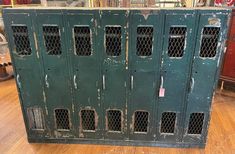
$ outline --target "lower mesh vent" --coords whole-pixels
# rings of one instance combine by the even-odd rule
[[[204,120],[204,113],[191,113],[189,121],[188,132],[188,134],[200,134],[202,133],[202,129]]]
[[[140,132],[147,133],[148,129],[149,117],[149,113],[145,111],[136,111],[134,114],[134,132]]]
[[[87,131],[95,131],[95,111],[93,110],[81,110],[81,124],[82,130]]]
[[[162,113],[161,122],[161,133],[174,133],[175,125],[176,117],[176,113],[172,112],[164,112]]]
[[[41,108],[28,108],[27,110],[29,122],[29,125],[30,129],[36,129],[34,130],[40,129],[44,129],[44,123],[43,114]]]
[[[55,109],[55,111],[56,125],[58,130],[69,130],[70,128],[69,115],[69,111],[66,109]]]
[[[108,110],[107,113],[108,129],[110,131],[121,131],[122,126],[121,122],[122,124],[121,120],[122,122],[122,115],[121,111],[117,110]]]

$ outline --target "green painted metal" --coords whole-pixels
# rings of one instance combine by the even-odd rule
[[[154,140],[155,138],[156,129],[155,125],[156,121],[155,117],[156,107],[158,103],[157,97],[158,95],[156,87],[159,87],[159,82],[161,54],[161,47],[162,39],[158,36],[162,36],[161,28],[163,27],[162,22],[160,22],[162,17],[159,10],[148,10],[146,11],[132,11],[130,14],[130,21],[129,25],[130,29],[129,40],[129,84],[128,88],[129,93],[128,112],[128,118],[129,127],[130,139],[135,140]],[[138,44],[137,39],[138,35],[137,30],[139,28],[144,28],[149,27],[153,28],[153,42],[151,50],[151,55],[138,56],[137,53],[138,52],[137,45]],[[135,132],[134,127],[134,113],[137,111],[143,111],[148,112],[149,116],[147,132]],[[145,44],[149,42],[142,41],[141,44]]]
[[[74,106],[72,102],[71,85],[70,74],[68,64],[68,58],[67,53],[68,55],[66,44],[62,42],[66,42],[66,38],[64,28],[63,15],[61,11],[45,11],[39,10],[36,14],[36,23],[35,28],[37,32],[36,37],[37,35],[38,48],[40,53],[42,57],[42,61],[44,69],[44,80],[43,78],[44,86],[44,100],[47,104],[46,108],[49,120],[48,124],[50,128],[50,132],[52,136],[57,137],[67,136],[68,137],[74,137],[74,129],[72,124],[74,120],[73,115],[73,110]],[[45,26],[58,26],[60,35],[61,47],[61,54],[55,55],[51,55],[47,54],[46,44],[44,40],[44,36],[43,27]],[[68,109],[70,115],[69,119],[70,119],[70,131],[57,131],[55,119],[55,109]],[[50,50],[53,52],[53,49]]]
[[[114,11],[105,10],[101,10],[100,13],[100,27],[98,36],[100,48],[99,49],[100,53],[102,56],[102,60],[101,64],[102,70],[102,93],[103,115],[103,119],[104,137],[114,139],[123,139],[126,137],[127,133],[126,129],[127,125],[126,120],[127,112],[126,107],[127,103],[126,94],[127,89],[126,88],[127,75],[126,64],[126,45],[127,23],[127,12],[123,10],[119,11],[113,10]],[[120,55],[116,56],[110,56],[106,54],[107,50],[107,47],[105,47],[106,38],[104,37],[108,34],[105,34],[106,30],[106,26],[109,27],[117,27],[121,28],[121,51]],[[108,110],[119,110],[121,113],[121,127],[122,131],[117,133],[107,130],[108,125],[107,123],[107,119],[106,115]]]
[[[169,112],[176,113],[176,122],[175,126],[174,133],[166,133],[158,132],[158,139],[164,141],[171,141],[178,142],[181,140],[182,128],[182,123],[181,119],[183,114],[183,109],[187,95],[187,91],[189,87],[190,73],[191,64],[194,48],[195,27],[196,23],[196,15],[194,11],[190,10],[180,10],[176,11],[170,10],[166,10],[164,20],[165,20],[164,33],[164,42],[162,50],[162,60],[161,73],[163,88],[165,88],[165,96],[159,98],[158,115],[156,116],[160,119],[157,120],[162,123],[161,119],[163,112]],[[184,50],[182,55],[173,55],[169,56],[169,52],[168,45],[169,47],[170,29],[172,28],[186,28],[185,38],[184,45]]]
[[[201,143],[206,142],[206,138],[210,119],[211,105],[212,100],[213,96],[213,91],[215,90],[219,72],[220,68],[221,62],[225,48],[225,42],[227,35],[227,24],[229,16],[225,12],[221,11],[216,13],[212,11],[201,11],[198,23],[196,42],[195,50],[194,55],[194,59],[192,67],[191,77],[194,81],[194,85],[188,95],[185,125],[183,142],[193,141]],[[216,48],[217,52],[214,57],[201,57],[199,53],[200,53],[200,47],[202,43],[201,35],[204,27],[216,27],[220,28],[219,36],[218,38],[219,42]],[[200,112],[205,114],[202,132],[202,135],[191,135],[187,134],[188,129],[187,127],[189,120],[190,114],[196,112]]]
[[[99,54],[97,45],[99,40],[98,39],[97,32],[98,28],[96,28],[98,11],[75,11],[71,10],[67,12],[68,22],[66,23],[68,27],[66,30],[67,38],[68,50],[68,54],[70,58],[70,65],[72,69],[72,78],[73,84],[72,88],[74,93],[74,99],[73,103],[74,107],[75,117],[81,116],[80,110],[87,109],[95,111],[98,116],[97,121],[103,120],[101,115],[103,114],[101,104],[101,87],[100,89],[101,83],[101,72],[100,61],[101,55]],[[75,44],[74,39],[74,27],[89,27],[91,30],[91,38],[92,42],[91,47],[91,56],[80,56],[76,54]],[[96,131],[83,131],[80,127],[77,132],[79,136],[87,138],[101,138],[102,128],[102,122],[98,122],[94,125],[96,125]],[[80,118],[75,118],[76,122],[76,126],[81,127],[81,122]]]
[[[27,27],[27,32],[29,39],[31,47],[31,54],[24,56],[17,54],[15,46],[9,46],[12,62],[15,63],[14,67],[14,72],[18,90],[20,92],[19,97],[21,104],[22,111],[24,119],[28,137],[43,137],[47,135],[48,126],[45,126],[45,131],[36,132],[28,127],[29,122],[27,116],[28,111],[27,111],[30,107],[34,106],[41,107],[42,111],[46,118],[45,104],[43,100],[43,90],[42,73],[43,71],[41,67],[40,57],[39,57],[37,48],[36,48],[34,39],[35,35],[34,30],[33,23],[31,19],[32,13],[29,11],[24,11],[26,12],[19,14],[11,12],[8,17],[5,21],[10,25],[5,27],[7,32],[9,36],[13,36],[12,26],[23,26]],[[14,44],[14,40],[13,37],[9,37],[8,41],[10,44]]]
[[[210,114],[211,103],[217,80],[221,60],[223,56],[230,10],[226,9],[164,9],[92,9],[88,10],[80,9],[20,9],[4,9],[3,12],[5,25],[15,72],[18,90],[29,142],[88,143],[123,145],[138,145],[176,147],[201,147],[205,146]],[[207,45],[207,50],[202,49],[203,43],[209,38],[214,44]],[[203,30],[205,27],[214,35],[207,34]],[[207,52],[211,55],[199,55],[201,51]],[[20,54],[19,49],[25,51]],[[13,31],[15,27],[18,31]]]

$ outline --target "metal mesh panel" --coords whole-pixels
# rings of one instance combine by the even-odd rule
[[[201,134],[204,120],[204,113],[191,113],[189,121],[188,132],[188,134]]]
[[[137,30],[137,39],[136,46],[137,50],[136,54],[139,56],[150,56],[152,53],[153,36],[153,27],[138,27]]]
[[[36,108],[28,108],[27,110],[29,122],[29,125],[30,129],[44,129],[44,123],[43,114],[41,108],[34,107]]]
[[[47,53],[49,55],[60,55],[62,53],[61,48],[61,41],[59,27],[57,26],[43,26],[43,33],[44,39],[44,43],[46,47]]]
[[[134,114],[134,132],[144,132],[144,133],[148,131],[149,115],[149,113],[144,111],[136,111]]]
[[[66,109],[55,109],[55,111],[56,125],[58,130],[66,130],[70,129],[69,115],[69,111]]]
[[[107,114],[108,130],[111,131],[121,131],[122,125],[122,115],[121,111],[117,110],[109,110],[108,109]]]
[[[31,50],[29,38],[27,26],[12,26],[13,36],[15,46],[17,54],[20,55],[31,55]]]
[[[214,57],[216,55],[216,51],[219,37],[219,33],[220,29],[219,27],[204,27],[203,30],[202,38],[201,43],[200,53],[200,57]]]
[[[105,43],[106,47],[105,45],[107,55],[112,56],[120,56],[121,54],[121,27],[119,26],[106,26],[105,29]]]
[[[161,122],[161,133],[174,133],[175,125],[176,117],[176,113],[172,112],[164,112],[162,113]]]
[[[95,129],[95,111],[93,110],[81,110],[81,124],[82,130],[87,131],[94,131]]]
[[[185,40],[186,32],[187,28],[185,27],[170,27],[168,45],[168,56],[171,57],[182,57],[184,52]]]
[[[91,54],[91,35],[90,28],[88,27],[74,27],[74,38],[76,54],[79,56],[90,56]]]

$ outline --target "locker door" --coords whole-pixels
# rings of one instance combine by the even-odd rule
[[[194,42],[195,21],[196,17],[194,11],[178,11],[174,10],[174,12],[168,11],[165,12],[164,39],[162,58],[161,82],[159,90],[158,120],[157,125],[158,123],[158,140],[163,141],[174,141],[172,142],[180,141],[180,134],[182,134],[182,124],[181,120],[183,113],[182,114],[189,82],[189,76],[193,50],[194,46],[193,42]]]
[[[23,14],[19,13],[15,14],[16,13],[6,13],[6,15],[4,11],[4,20],[6,31],[8,36],[8,40],[10,51],[11,56],[15,72],[15,77],[17,85],[25,122],[26,127],[29,138],[33,138],[37,136],[43,137],[47,134],[47,129],[44,121],[45,115],[45,103],[43,100],[43,86],[41,80],[42,80],[40,63],[41,59],[38,54],[37,48],[35,46],[34,33],[34,29],[31,22],[31,14],[28,12]],[[29,113],[34,113],[36,114],[32,115]]]
[[[39,66],[40,62],[38,52],[36,48],[35,49],[34,33],[31,19],[31,15],[28,11],[28,13],[20,13],[22,14],[17,13],[13,13],[5,14],[4,22],[6,26],[6,29],[8,33],[8,39],[10,44],[12,44],[10,51],[16,68],[32,68],[32,66]]]
[[[68,51],[66,48],[66,44],[63,20],[63,15],[59,10],[53,12],[47,13],[47,10],[38,10],[37,13],[37,23],[38,37],[39,47],[40,51],[43,56],[44,74],[45,98],[47,102],[48,108],[48,113],[50,117],[51,128],[55,137],[73,137],[73,124],[73,111],[73,107],[71,93],[71,85],[67,57]]]
[[[75,112],[75,116],[79,117],[76,125],[79,126],[79,136],[86,138],[100,138],[102,114],[100,100],[101,81],[100,60],[100,53],[97,49],[97,29],[96,25],[97,21],[96,16],[98,15],[98,11],[84,11],[80,12],[76,11],[69,11],[68,14],[68,24],[67,35],[69,42],[69,48],[72,65],[72,71],[73,83]]]
[[[150,11],[144,11],[149,16],[146,18],[145,14],[139,11],[132,11],[130,18],[130,31],[129,58],[130,74],[129,79],[130,83],[128,88],[130,92],[130,95],[128,105],[128,124],[130,136],[130,140],[154,140],[155,126],[154,122],[155,116],[156,101],[157,95],[156,91],[159,83],[158,81],[160,73],[160,63],[161,41],[161,29],[162,23],[160,15],[158,11],[154,12]],[[158,76],[156,79],[156,75]]]
[[[193,82],[191,89],[188,95],[188,102],[186,114],[186,117],[183,142],[194,142],[204,143],[206,139],[207,132],[210,116],[210,110],[213,93],[215,89],[218,77],[219,69],[219,65],[221,60],[223,56],[223,52],[225,45],[225,41],[227,34],[227,25],[228,13],[222,12],[218,13],[211,11],[200,11],[199,14],[200,18],[198,28],[196,41],[196,45],[193,64],[192,69],[191,79]]]
[[[111,11],[101,11],[101,25],[98,34],[98,40],[100,40],[100,51],[103,55],[102,64],[102,101],[104,108],[104,112],[103,110],[104,115],[103,119],[105,126],[104,125],[105,131],[105,138],[120,139],[124,138],[126,135],[126,76],[127,78],[126,69],[126,30],[127,19],[125,11],[119,11],[113,10]]]

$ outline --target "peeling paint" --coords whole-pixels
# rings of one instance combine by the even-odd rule
[[[100,100],[101,98],[100,89],[98,87],[97,92],[98,96],[97,99]]]
[[[142,14],[145,20],[147,20],[150,14],[150,10],[141,10],[141,14]]]
[[[128,55],[129,51],[129,35],[127,31],[126,36],[126,54],[125,52],[126,56],[126,71],[128,68],[128,59],[129,61],[128,57],[129,53]],[[129,28],[129,24],[127,21],[127,28]]]
[[[38,43],[35,31],[33,34],[34,38],[34,41],[36,53],[37,58],[39,59],[39,54],[38,51],[39,53],[38,48],[38,44],[36,43]]]
[[[44,89],[43,91],[43,100],[45,104],[46,102],[46,95]]]
[[[110,65],[113,64],[125,64],[125,60],[116,60],[112,58],[112,59],[108,57],[108,58],[105,59],[104,62]]]
[[[211,25],[219,27],[221,26],[221,20],[219,18],[213,17],[215,18],[208,18],[208,24]]]
[[[45,107],[46,115],[48,115],[48,110],[46,105]]]
[[[73,114],[75,111],[75,107],[73,103],[72,104],[72,110]]]

